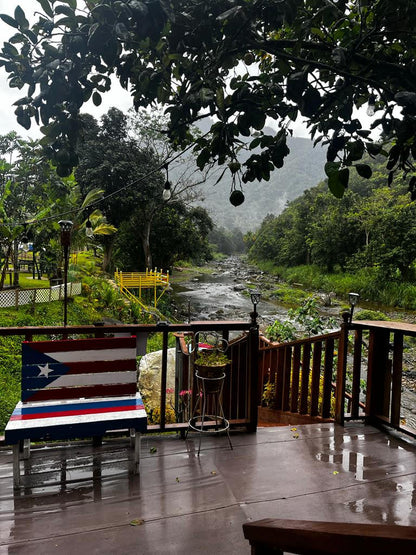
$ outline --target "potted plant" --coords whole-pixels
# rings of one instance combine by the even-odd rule
[[[230,362],[229,358],[221,350],[214,348],[209,349],[202,349],[196,354],[194,365],[197,372],[200,377],[209,378],[219,378],[224,372],[226,367]]]

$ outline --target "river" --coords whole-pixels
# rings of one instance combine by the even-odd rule
[[[253,307],[247,292],[253,286],[261,292],[266,283],[270,284],[271,277],[254,267],[248,265],[241,257],[234,256],[219,262],[212,262],[206,266],[208,272],[202,268],[200,272],[196,270],[190,277],[177,283],[173,279],[173,291],[172,298],[178,314],[179,319],[204,320],[214,319],[229,320],[248,320]],[[260,326],[264,327],[278,319],[283,320],[287,318],[288,307],[273,301],[262,299],[257,308]],[[322,306],[322,314],[339,318],[340,305],[333,302],[332,306]]]
[[[175,316],[179,321],[212,320],[249,320],[249,313],[253,310],[253,306],[248,295],[244,294],[253,286],[261,291],[269,287],[274,278],[249,265],[239,257],[230,257],[223,261],[210,263],[199,271],[197,269],[182,280],[173,280],[172,303],[175,308]],[[403,416],[412,428],[416,428],[416,349],[410,347],[406,352],[408,371],[404,373],[402,404]],[[260,328],[264,330],[267,326],[277,319],[281,321],[287,319],[288,308],[276,302],[261,300],[257,308]],[[336,321],[341,322],[340,312],[341,306],[346,304],[347,300],[342,301],[332,296],[321,295],[323,302],[321,308],[322,316],[331,316]],[[392,319],[401,319],[405,321],[414,322],[414,313],[396,312],[384,306],[384,312]],[[381,309],[366,302],[365,308]]]

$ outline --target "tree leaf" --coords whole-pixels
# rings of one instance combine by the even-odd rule
[[[73,18],[75,15],[75,13],[73,9],[68,6],[58,5],[55,9],[55,13],[56,15],[61,14],[68,16],[69,18]]]
[[[331,174],[335,172],[338,172],[341,163],[339,162],[327,162],[325,165],[324,169],[325,173],[329,178]]]
[[[332,194],[337,198],[342,198],[348,185],[349,177],[349,172],[348,168],[344,168],[336,172],[331,173],[328,179],[328,186]]]
[[[10,43],[9,42],[5,42],[3,46],[3,51],[6,55],[7,54],[12,57],[17,57],[19,54],[18,50]]]
[[[15,18],[19,25],[22,29],[26,29],[29,27],[29,23],[25,16],[25,14],[21,7],[18,5],[15,10],[14,14]]]
[[[231,17],[233,17],[242,11],[242,6],[236,6],[228,10],[219,15],[216,19],[219,21],[223,21],[228,19]]]
[[[372,174],[372,170],[370,166],[366,164],[357,164],[355,167],[358,174],[362,177],[366,179],[367,179],[371,178]]]
[[[19,25],[17,21],[10,16],[6,14],[0,14],[0,18],[7,24],[17,29],[19,28]]]
[[[54,14],[54,13],[49,0],[37,0],[38,2],[41,6],[43,10],[49,17],[53,18]]]

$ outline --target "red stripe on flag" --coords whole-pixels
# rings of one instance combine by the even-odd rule
[[[136,339],[135,335],[130,337],[100,338],[83,339],[46,341],[24,342],[24,344],[42,353],[49,353],[65,351],[88,350],[92,350],[126,348],[135,348],[136,344]]]
[[[10,417],[10,421],[18,421],[44,418],[63,417],[80,415],[91,414],[107,413],[114,412],[123,412],[135,410],[144,410],[144,405],[133,405],[135,406],[117,407],[110,407],[83,409],[71,410],[55,412],[48,413],[48,412],[32,414],[22,414]]]

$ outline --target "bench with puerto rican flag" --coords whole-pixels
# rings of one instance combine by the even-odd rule
[[[84,438],[93,437],[96,443],[110,430],[130,430],[131,443],[134,448],[134,472],[138,473],[140,458],[140,434],[147,429],[147,417],[140,394],[137,390],[136,355],[136,337],[123,337],[27,342],[22,342],[22,375],[21,398],[10,418],[5,430],[5,443],[13,445],[13,474],[15,487],[20,486],[20,445],[24,445],[23,458],[28,458],[30,453],[30,441]]]

